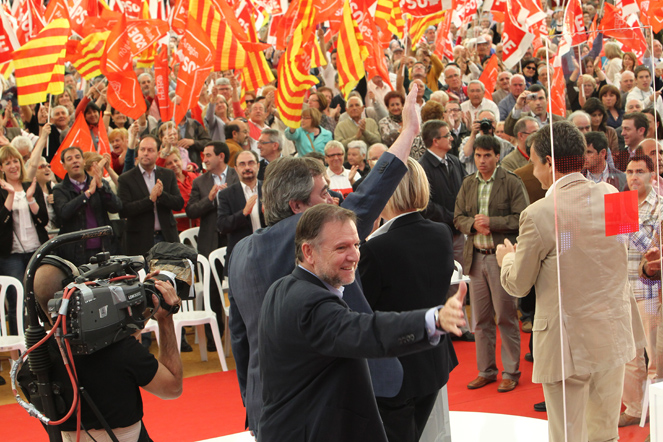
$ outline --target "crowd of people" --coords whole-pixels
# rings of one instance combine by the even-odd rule
[[[453,60],[435,56],[438,27],[430,26],[418,43],[393,37],[384,54],[390,77],[364,78],[346,98],[340,93],[336,39],[319,41],[328,64],[310,71],[320,82],[306,93],[299,129],[288,128],[280,118],[275,98],[280,78],[256,91],[245,90],[235,71],[212,72],[203,87],[197,105],[180,121],[161,121],[153,68],[134,68],[149,110],[135,121],[108,105],[106,79],[85,80],[69,65],[64,77],[65,91],[43,103],[19,107],[11,78],[4,86],[0,130],[0,273],[22,280],[33,252],[51,236],[111,224],[115,235],[61,247],[57,255],[79,267],[100,251],[143,256],[158,242],[179,242],[179,233],[198,226],[198,253],[207,256],[220,247],[228,247],[224,274],[229,277],[231,314],[224,319],[218,288],[213,283],[211,301],[221,334],[228,319],[248,428],[266,440],[287,440],[302,430],[298,426],[276,429],[295,407],[274,374],[286,370],[292,386],[303,381],[297,370],[306,372],[309,386],[319,382],[317,368],[338,364],[335,358],[369,358],[370,379],[351,395],[335,402],[333,384],[321,385],[328,401],[366,407],[365,398],[378,397],[369,427],[390,441],[418,441],[440,390],[457,363],[450,337],[476,343],[477,376],[466,388],[479,389],[499,380],[497,391],[507,394],[519,385],[521,359],[534,363],[533,381],[543,383],[546,402],[535,404],[535,409],[549,412],[551,441],[564,440],[562,396],[556,384],[564,380],[579,391],[596,381],[612,395],[600,408],[591,397],[571,413],[580,420],[567,428],[570,440],[616,437],[617,427],[641,422],[646,381],[660,379],[663,365],[658,239],[663,211],[663,123],[663,47],[656,37],[641,59],[601,32],[565,55],[561,67],[550,66],[551,46],[528,50],[512,70],[502,62],[503,25],[486,12],[460,29],[452,25]],[[263,343],[283,318],[260,319],[266,293],[274,309],[281,301],[269,286],[295,270],[295,280],[308,280],[305,270],[324,283],[321,287],[343,298],[335,306],[363,313],[456,307],[458,285],[449,285],[455,260],[469,277],[470,317],[435,320],[443,331],[416,336],[418,354],[375,351],[375,342],[352,349],[352,339],[327,342],[328,331],[310,329],[300,341]],[[559,331],[550,300],[574,289],[543,275],[550,258],[573,250],[598,234],[612,253],[572,258],[562,268],[564,280],[584,268],[599,280],[613,278],[625,288],[611,294],[612,305],[584,297],[573,321],[589,321],[607,311],[622,327],[615,338],[616,356],[587,346],[582,329]],[[640,228],[619,246],[603,233],[603,194],[636,190]],[[563,179],[597,206],[595,212],[582,212],[572,196],[565,196],[571,211],[540,211],[556,182]],[[580,220],[589,231],[564,223],[570,234],[556,245],[554,229],[538,244],[531,230],[542,229],[540,213]],[[333,223],[352,249],[360,245],[361,257],[349,254],[339,261],[317,249],[333,240],[325,232],[326,223]],[[349,420],[328,425],[322,411],[311,413],[313,435],[332,431],[344,440],[360,440]],[[62,145],[77,115],[84,115],[95,148]],[[555,69],[564,69],[566,112],[552,114],[550,93]],[[566,375],[544,369],[541,355],[560,353],[560,333],[568,347]],[[310,346],[309,351],[326,357],[281,361],[290,351],[275,355],[274,348],[290,345]],[[494,91],[478,79],[493,54],[499,59]],[[564,12],[547,10],[550,42],[559,40]],[[321,213],[318,221],[301,216],[308,208],[321,204],[337,205],[348,211]],[[11,290],[6,299],[10,333],[17,334],[16,313],[21,311]],[[582,0],[588,24],[602,11],[596,0]],[[328,277],[340,269],[357,278],[343,278],[344,295]],[[100,154],[100,130],[106,130],[112,152]],[[521,331],[531,333],[529,354],[521,355]],[[67,175],[56,178],[50,166],[57,155]],[[280,52],[270,47],[267,59],[276,73]],[[338,366],[338,382],[350,371],[365,369],[361,366]],[[316,231],[300,231],[301,219],[319,223]],[[376,314],[377,321],[399,328],[401,322]],[[501,339],[501,364],[496,360],[497,328]],[[625,319],[617,312],[624,302],[632,315]],[[576,302],[570,292],[561,295],[564,303]],[[208,351],[217,350],[208,328]],[[410,300],[399,296],[417,286]],[[579,346],[591,353],[578,359]],[[181,351],[192,351],[184,338]],[[177,83],[174,69],[170,89]],[[141,342],[149,349],[148,334]]]

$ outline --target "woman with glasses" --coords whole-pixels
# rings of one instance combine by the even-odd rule
[[[311,108],[307,108],[302,111],[301,126],[293,131],[292,127],[285,131],[285,137],[293,142],[299,156],[303,156],[310,152],[315,151],[320,153],[324,153],[324,147],[329,141],[333,140],[333,136],[331,132],[325,129],[320,126],[321,114],[317,109]]]
[[[531,58],[530,59],[526,59],[522,61],[522,70],[521,74],[524,76],[526,83],[526,87],[529,88],[532,84],[536,84],[538,80],[537,65],[538,60]]]

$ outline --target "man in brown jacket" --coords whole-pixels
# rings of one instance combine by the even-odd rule
[[[521,212],[530,203],[522,182],[516,175],[498,166],[500,145],[495,136],[479,136],[474,143],[474,158],[478,171],[464,179],[455,203],[454,224],[457,229],[468,236],[465,244],[463,265],[464,273],[470,275],[470,291],[473,321],[475,321],[475,333],[479,376],[467,385],[469,389],[476,389],[496,381],[498,372],[495,353],[496,341],[495,315],[499,325],[502,343],[503,376],[497,391],[504,392],[514,390],[519,380],[520,337],[516,300],[508,295],[501,286],[494,247],[508,238],[514,241],[518,233],[518,220]]]

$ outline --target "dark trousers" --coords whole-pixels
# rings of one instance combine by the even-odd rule
[[[224,315],[225,315],[220,296],[223,295],[219,293],[219,289],[213,277],[210,286],[210,307],[216,314],[217,322],[216,326],[218,327],[220,337],[223,337],[225,327],[224,326]],[[205,327],[205,332],[208,343],[215,341],[210,326],[206,324]],[[218,274],[222,279],[225,271],[221,265],[217,265]],[[217,349],[218,351],[222,351],[221,349]]]
[[[401,398],[398,396],[394,398],[387,398],[377,397],[376,399],[387,437],[390,442],[415,442],[419,441],[435,403],[439,391],[428,395],[408,398]]]

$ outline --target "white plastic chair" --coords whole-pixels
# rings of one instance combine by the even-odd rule
[[[198,250],[197,246],[199,231],[200,227],[194,227],[183,231],[179,234],[180,242],[183,244],[192,246],[196,251]]]
[[[224,352],[227,357],[229,354],[229,344],[230,340],[229,323],[229,301],[225,298],[228,291],[228,287],[227,278],[223,277],[223,280],[218,273],[216,262],[220,262],[221,266],[225,268],[225,260],[227,248],[226,247],[222,247],[211,252],[209,256],[209,260],[212,273],[216,282],[225,316],[225,325],[224,329],[225,343]]]
[[[195,310],[194,301],[183,301],[179,312],[173,316],[177,341],[177,348],[180,349],[182,327],[187,326],[196,326],[199,336],[204,336],[204,325],[209,323],[212,332],[223,371],[228,371],[228,369],[223,352],[218,350],[222,348],[220,335],[217,325],[217,320],[215,312],[210,308],[210,284],[211,278],[209,261],[204,256],[199,254],[198,259],[199,277],[202,281],[204,304],[204,310]],[[207,361],[207,350],[205,344],[201,338],[198,344],[200,351],[202,361]]]
[[[463,271],[462,266],[458,261],[454,261],[455,269],[452,275],[450,285],[458,285],[461,281],[465,281],[468,285],[470,281],[470,280],[469,276],[463,274]]]
[[[19,352],[26,352],[24,332],[23,315],[24,293],[23,285],[18,279],[8,276],[0,276],[0,352],[10,352],[11,358],[15,361],[19,356]],[[7,326],[7,320],[4,306],[6,298],[7,290],[11,286],[15,286],[17,296],[16,303],[16,315],[18,335],[10,335]]]

